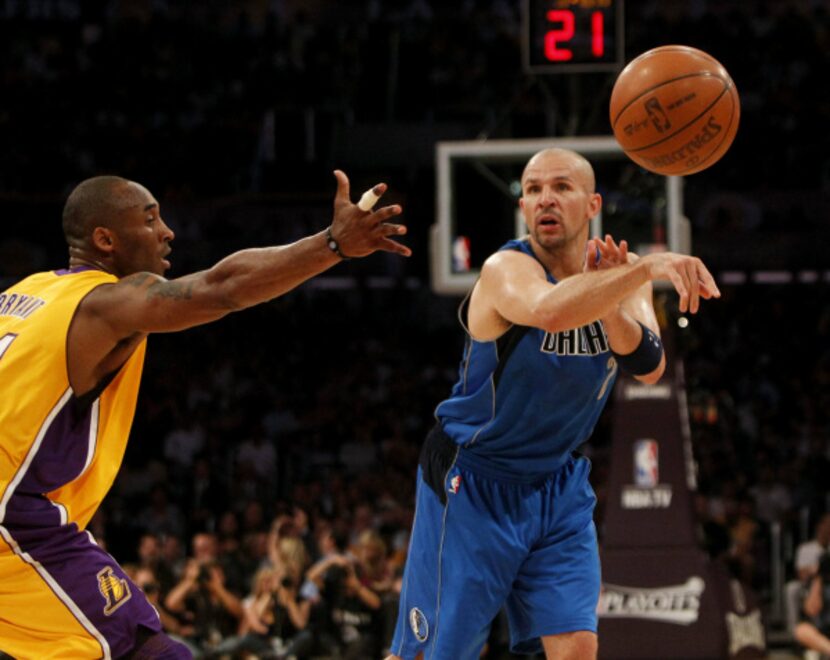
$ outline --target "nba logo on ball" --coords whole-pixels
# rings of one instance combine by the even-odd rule
[[[637,440],[634,444],[634,481],[636,486],[646,488],[655,488],[659,482],[659,465],[658,442],[652,439]]]
[[[709,168],[726,153],[735,138],[740,120],[740,98],[734,83],[727,70],[710,54],[692,47],[681,45],[665,45],[646,51],[631,61],[619,75],[612,90],[609,113],[613,133],[626,155],[637,164],[655,173],[670,176],[688,175]]]

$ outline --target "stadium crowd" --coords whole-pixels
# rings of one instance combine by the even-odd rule
[[[0,116],[0,202],[5,214],[29,218],[20,233],[56,237],[38,246],[0,235],[0,278],[10,278],[37,264],[63,265],[55,206],[73,182],[106,170],[143,181],[167,204],[184,210],[222,195],[252,206],[261,194],[279,194],[290,207],[280,224],[216,216],[200,227],[174,214],[176,273],[203,266],[238,243],[284,241],[291,222],[325,227],[319,200],[329,198],[331,164],[350,165],[358,178],[382,177],[406,192],[411,246],[427,254],[426,228],[432,223],[432,152],[418,150],[416,123],[438,137],[523,137],[558,134],[606,134],[609,76],[547,79],[521,74],[519,2],[376,0],[338,2],[336,12],[320,2],[220,2],[9,0],[0,4],[0,77],[5,101]],[[181,336],[152,337],[134,429],[122,472],[90,528],[153,599],[167,629],[206,656],[379,658],[389,640],[411,520],[418,447],[454,379],[462,338],[451,300],[429,293],[425,257],[400,266],[379,262],[392,288],[370,287],[357,263],[337,268],[357,279],[349,289],[308,286],[276,302]],[[830,472],[830,304],[827,280],[806,283],[722,285],[724,296],[677,333],[678,354],[685,362],[698,480],[697,510],[708,548],[770,604],[773,525],[785,530],[788,576],[795,577],[795,547],[830,508],[825,476]],[[822,73],[830,63],[830,21],[826,2],[651,2],[628,5],[626,55],[663,43],[689,43],[719,56],[738,83],[744,116],[735,146],[712,179],[705,172],[686,183],[687,204],[700,253],[722,268],[751,268],[759,248],[778,267],[827,267],[819,253],[820,220],[829,212],[830,163],[822,140],[830,108]],[[610,446],[609,411],[586,450],[594,461],[600,535]],[[370,125],[377,133],[384,163],[371,163],[348,136]],[[494,626],[487,658],[509,657],[504,628]],[[741,145],[762,145],[766,156],[747,163]],[[771,189],[789,189],[770,208]],[[733,45],[749,39],[754,48],[738,51]]]

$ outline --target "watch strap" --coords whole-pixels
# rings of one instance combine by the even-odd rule
[[[325,233],[327,247],[339,257],[343,260],[349,260],[350,258],[343,254],[340,248],[338,241],[334,238],[332,234],[332,229],[330,225],[326,230],[326,235]]]

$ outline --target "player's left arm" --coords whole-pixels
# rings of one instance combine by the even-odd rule
[[[665,371],[665,354],[660,337],[660,331],[653,305],[653,287],[650,280],[627,296],[608,314],[601,318],[611,348],[621,369],[633,375],[637,380],[649,384],[657,382]],[[588,243],[586,270],[597,270],[622,264],[636,262],[639,258],[636,254],[629,252],[626,240],[616,244],[611,236],[607,235],[605,240],[591,239]]]

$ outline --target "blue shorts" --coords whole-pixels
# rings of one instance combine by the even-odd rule
[[[408,660],[423,652],[425,660],[476,660],[488,636],[491,623],[503,606],[507,612],[513,653],[541,652],[541,636],[598,629],[596,611],[600,590],[600,567],[593,513],[596,498],[589,483],[590,462],[585,457],[573,457],[547,479],[535,484],[519,484],[484,477],[460,467],[454,457],[444,461],[424,460],[423,454],[418,473],[415,517],[403,581],[399,611],[391,652]]]

